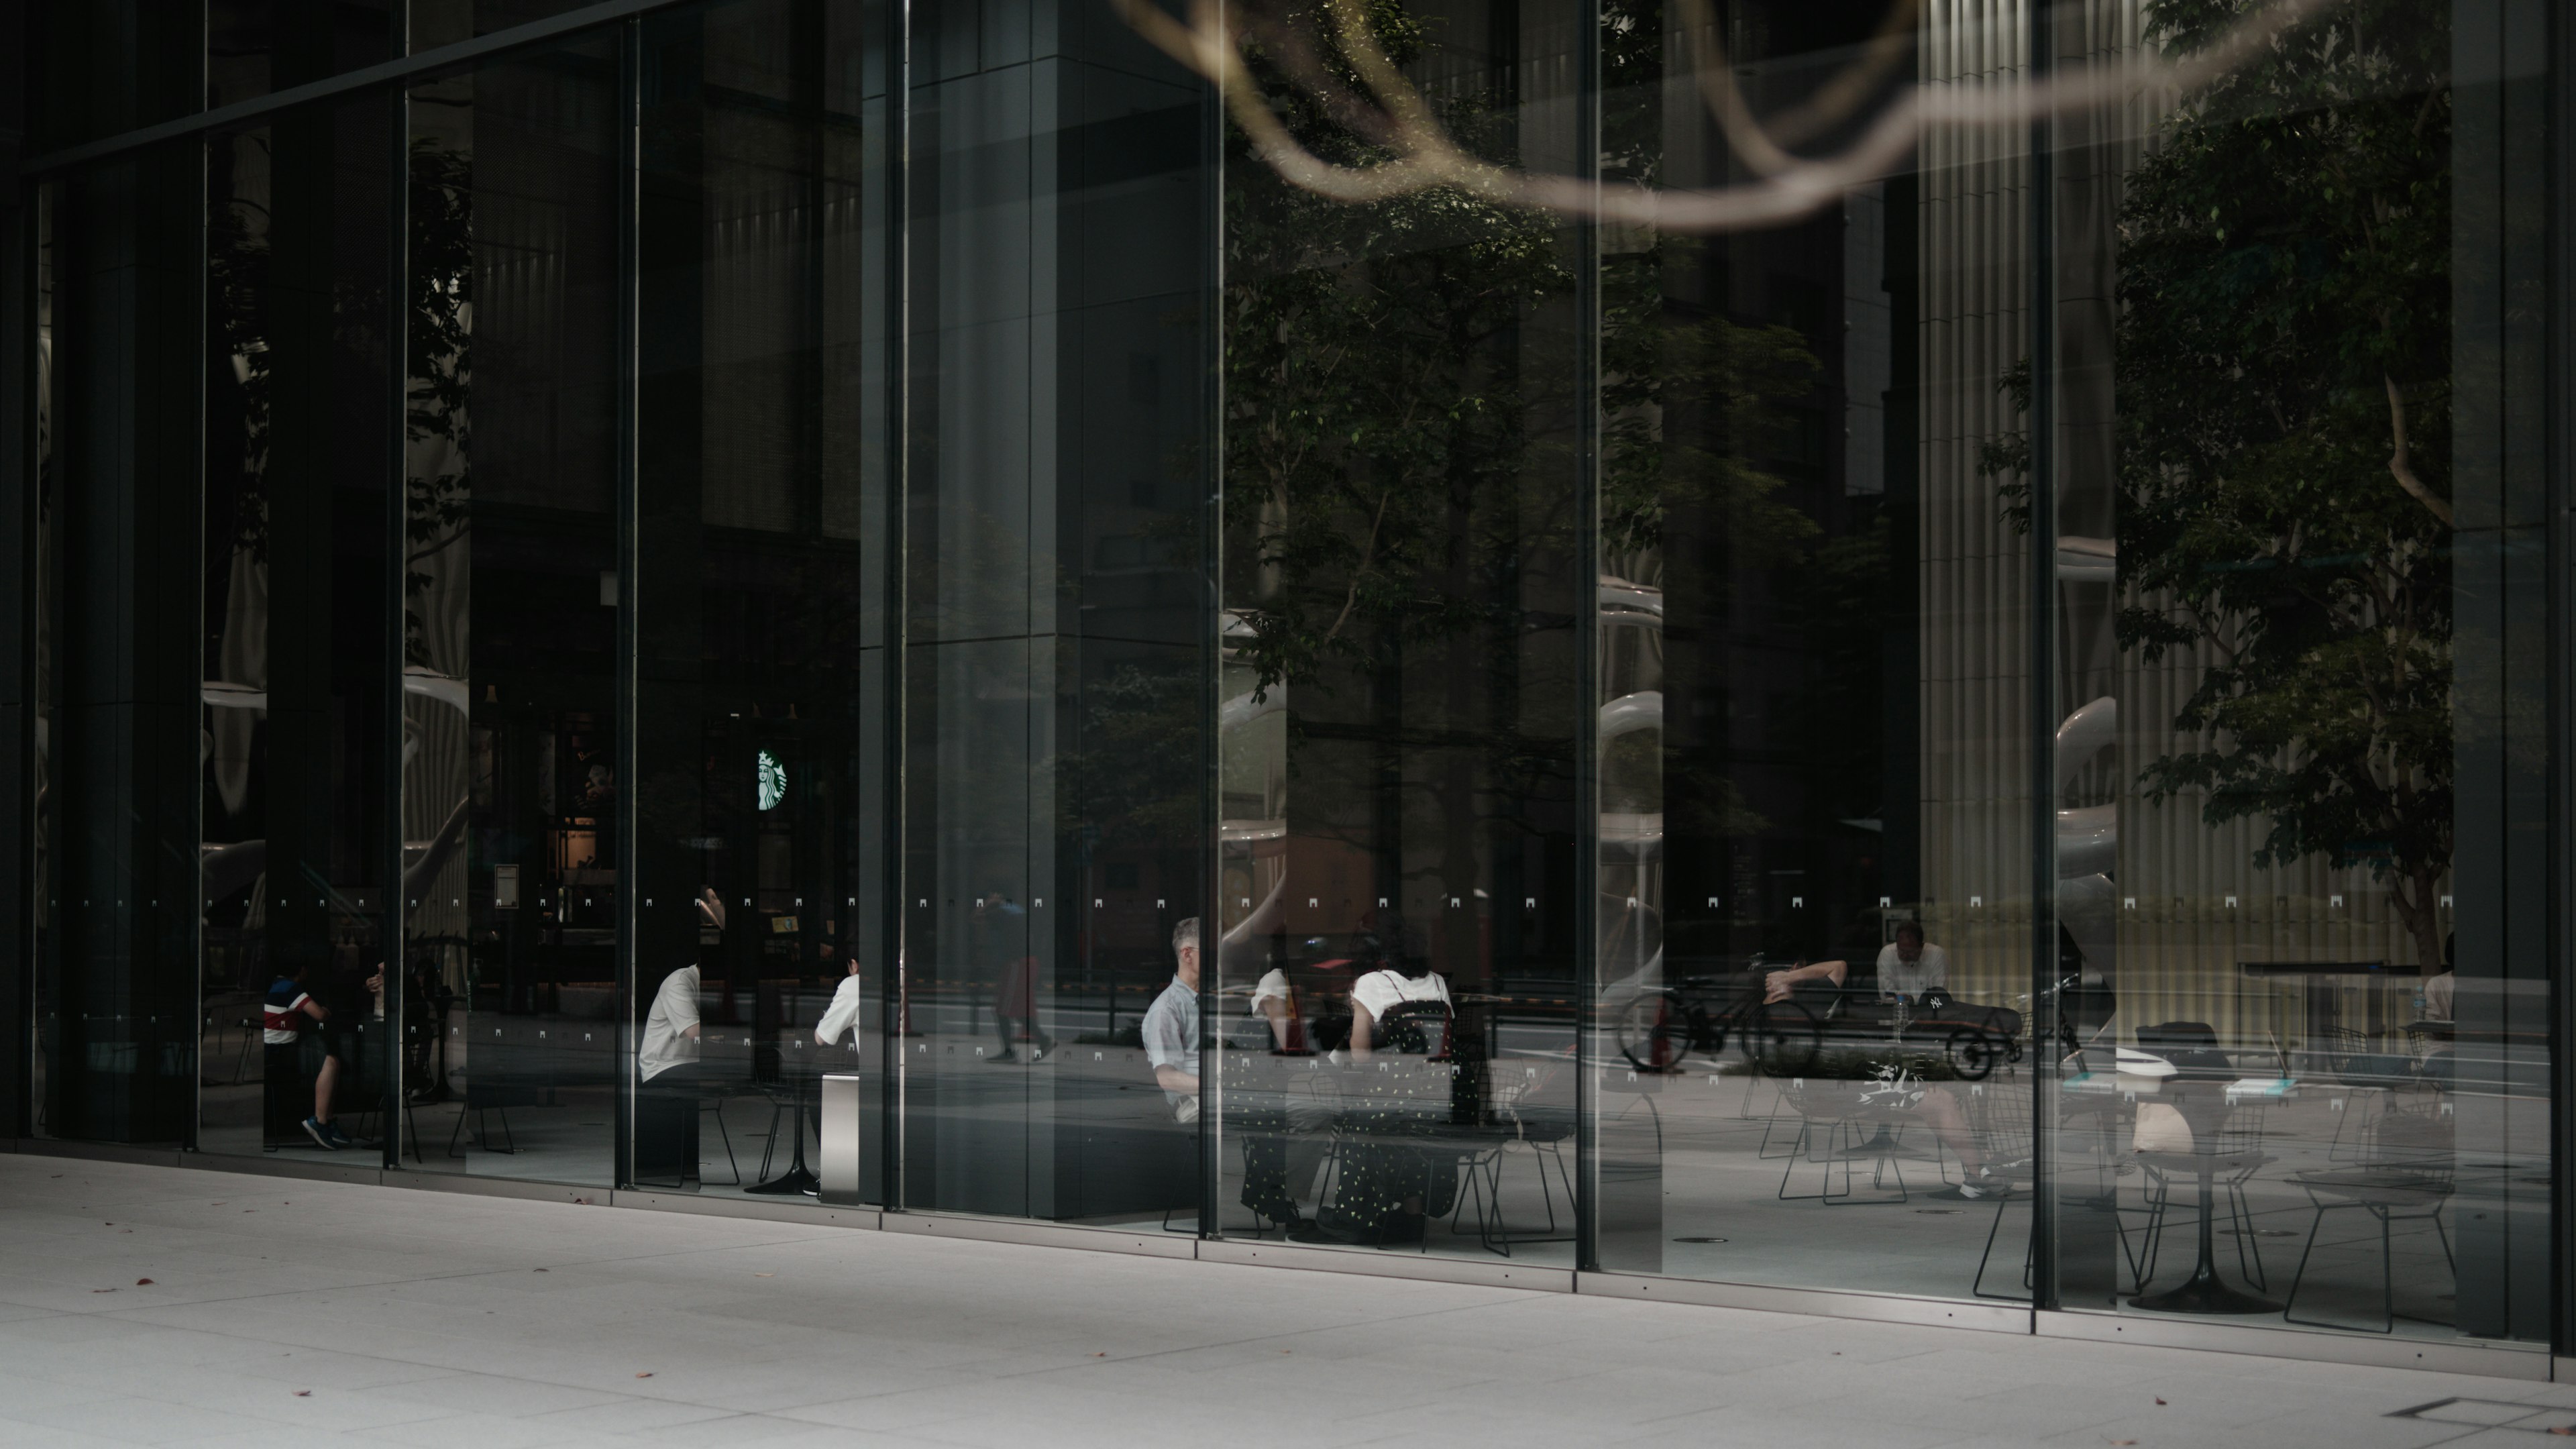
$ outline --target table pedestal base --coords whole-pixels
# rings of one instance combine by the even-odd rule
[[[2280,1313],[2284,1306],[2226,1284],[2211,1268],[2203,1267],[2181,1286],[2150,1296],[2139,1296],[2129,1300],[2129,1306],[2150,1311],[2222,1315],[2254,1315]]]
[[[796,1081],[790,1125],[793,1145],[790,1164],[778,1177],[743,1189],[747,1195],[818,1195],[821,1184],[818,1176],[808,1167],[803,1148],[805,1109],[804,1080],[800,1078]]]

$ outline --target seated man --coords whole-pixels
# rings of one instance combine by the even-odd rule
[[[1275,1090],[1229,1088],[1229,1123],[1244,1134],[1246,1173],[1240,1200],[1245,1206],[1293,1231],[1306,1227],[1292,1186],[1312,1182],[1321,1162],[1323,1142],[1313,1135],[1329,1124],[1331,1114],[1317,1103],[1311,1112],[1296,1110]],[[1177,1123],[1196,1123],[1200,1111],[1199,922],[1195,917],[1179,923],[1173,936],[1176,975],[1148,1010],[1140,1031],[1149,1062]],[[1284,1134],[1302,1133],[1306,1140],[1290,1144]],[[1262,1015],[1262,1002],[1255,1000],[1254,1011]]]
[[[1946,992],[1946,954],[1940,946],[1927,943],[1922,925],[1909,919],[1898,926],[1894,941],[1881,949],[1876,964],[1879,994],[1883,998],[1899,998],[1919,1004],[1934,992]]]

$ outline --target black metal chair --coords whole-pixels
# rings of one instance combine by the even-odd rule
[[[2416,1063],[2410,1055],[2380,1051],[2370,1036],[2353,1028],[2327,1027],[2317,1037],[2325,1055],[2326,1075],[2357,1097],[2359,1102],[2378,1102],[2383,1112],[2392,1105],[2398,1092],[2420,1083]],[[2354,1112],[2337,1110],[2335,1131],[2329,1145],[2329,1162],[2356,1161],[2359,1149],[2348,1151],[2344,1144],[2345,1130]],[[2372,1116],[2365,1111],[2353,1133],[2356,1143],[2372,1129]]]
[[[2295,1310],[2321,1229],[2329,1213],[2350,1208],[2366,1212],[2377,1224],[2381,1241],[2382,1323],[2374,1332],[2394,1333],[2393,1226],[2400,1221],[2430,1221],[2455,1281],[2457,1270],[2456,1255],[2439,1216],[2455,1189],[2455,1167],[2449,1121],[2433,1114],[2382,1114],[2363,1144],[2363,1160],[2354,1166],[2311,1170],[2293,1174],[2291,1179],[2306,1192],[2316,1213],[2284,1309],[2285,1321],[2306,1326],[2354,1328],[2319,1318],[2298,1319]]]

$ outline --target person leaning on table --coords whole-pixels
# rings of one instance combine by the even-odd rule
[[[1876,960],[1877,988],[1880,998],[1900,998],[1920,1004],[1930,993],[1946,990],[1946,952],[1937,945],[1927,943],[1921,924],[1909,920],[1898,926],[1895,940],[1882,948]],[[1767,973],[1764,980],[1766,1004],[1789,999],[1796,987],[1810,982],[1825,981],[1838,991],[1847,983],[1849,962],[1838,959],[1808,963]]]
[[[2009,1181],[1993,1172],[1957,1095],[1947,1086],[1869,1081],[1850,1084],[1867,1108],[1902,1111],[1915,1115],[1960,1162],[1962,1182],[1931,1195],[1936,1198],[1975,1200],[2007,1193]],[[1946,954],[1937,946],[1927,944],[1920,925],[1909,920],[1898,927],[1897,940],[1883,948],[1877,963],[1880,995],[1920,1002],[1927,993],[1946,990]],[[1823,980],[1839,991],[1848,979],[1848,962],[1830,959],[1766,974],[1764,1003],[1788,1000],[1800,984]]]

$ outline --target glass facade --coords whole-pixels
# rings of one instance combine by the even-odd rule
[[[1179,12],[1086,0],[97,5],[31,7],[24,186],[1,202],[0,411],[17,514],[0,737],[12,752],[6,1084],[13,1136],[631,1191],[1068,1224],[1307,1266],[1549,1273],[1613,1291],[2186,1340],[2204,1324],[2298,1332],[2330,1358],[2372,1340],[2576,1353],[2569,1003],[2571,330],[2564,17],[2534,0],[1787,5],[1767,0],[1383,0],[1245,11],[1193,52]]]

